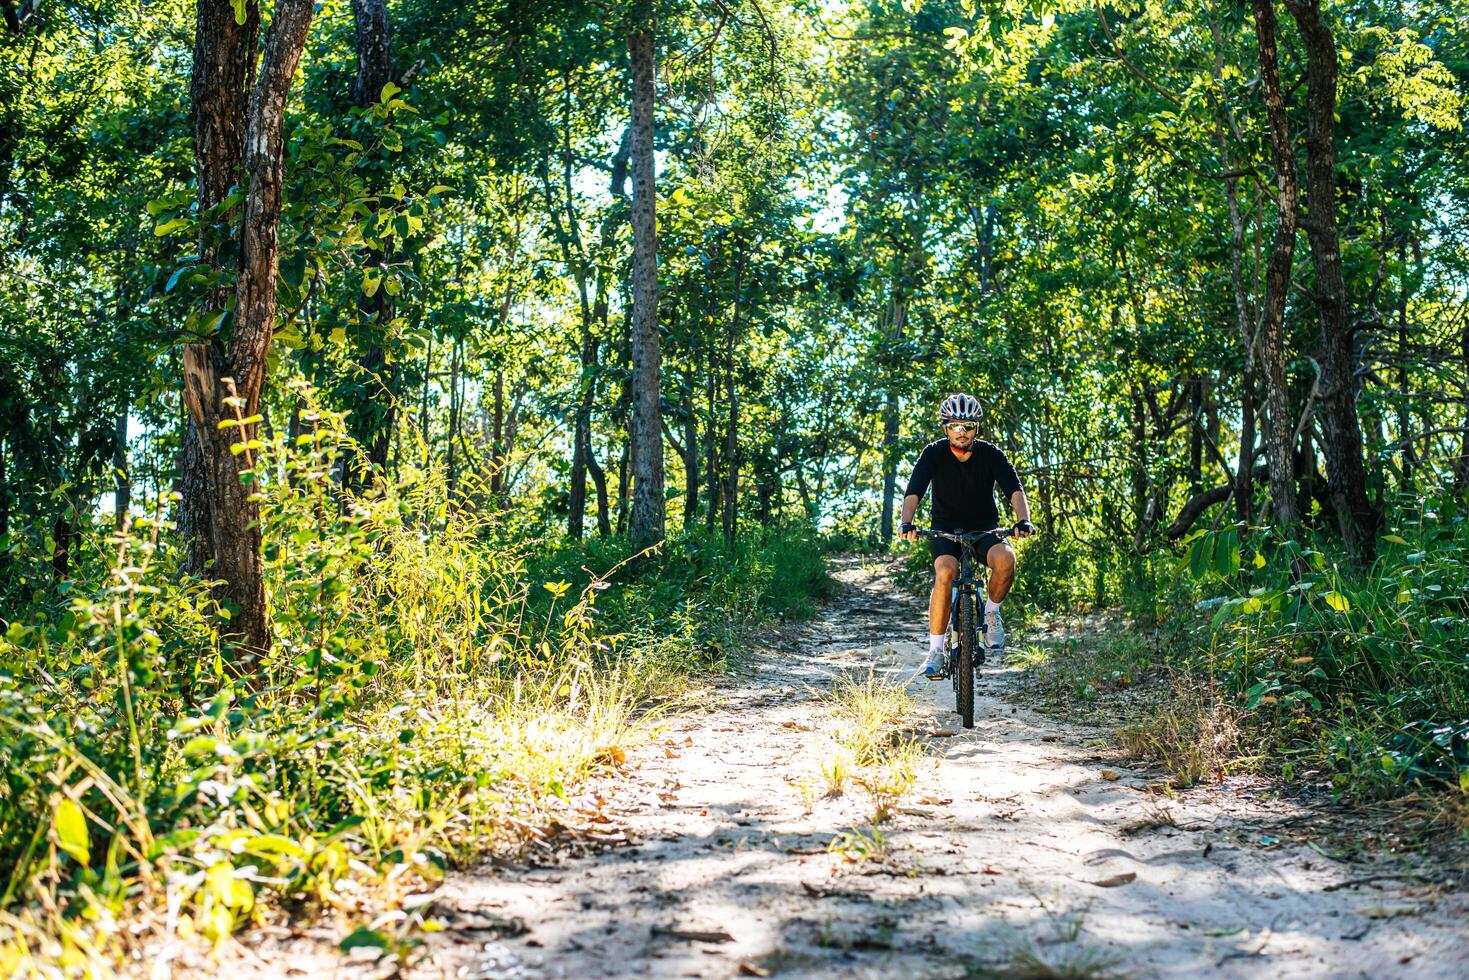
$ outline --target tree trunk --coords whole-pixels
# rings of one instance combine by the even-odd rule
[[[654,140],[655,76],[654,17],[651,3],[640,2],[634,10],[627,40],[632,72],[631,118],[633,134],[631,151],[633,185],[634,283],[631,340],[633,371],[633,401],[630,431],[631,465],[634,482],[629,536],[634,548],[644,548],[664,538],[664,476],[660,402],[660,341],[658,329],[657,237],[655,207]]]
[[[612,532],[609,500],[606,476],[604,471],[597,459],[594,451],[589,445],[586,459],[588,468],[596,489],[598,508],[598,532],[601,537],[609,537]]]
[[[1306,229],[1316,273],[1314,293],[1322,331],[1322,392],[1319,403],[1323,445],[1327,466],[1328,486],[1344,543],[1351,554],[1364,563],[1372,560],[1379,516],[1367,497],[1361,429],[1357,413],[1356,355],[1342,266],[1335,203],[1336,176],[1335,115],[1337,104],[1337,51],[1333,35],[1322,15],[1319,0],[1286,0],[1303,40],[1307,56],[1307,134]]]
[[[686,379],[684,386],[683,425],[685,477],[685,498],[683,524],[686,531],[692,529],[697,517],[699,502],[699,462],[697,417],[695,412],[691,381]]]
[[[1261,359],[1264,370],[1268,424],[1267,439],[1271,494],[1277,524],[1287,528],[1300,520],[1294,485],[1294,425],[1290,410],[1287,382],[1284,328],[1284,308],[1290,286],[1290,275],[1297,227],[1298,182],[1278,70],[1274,0],[1253,0],[1264,106],[1269,124],[1276,181],[1277,226],[1266,273],[1266,293],[1261,314]]]
[[[394,315],[393,302],[386,289],[380,287],[372,296],[359,299],[359,309],[364,319],[375,321],[375,331],[358,364],[363,380],[362,402],[349,418],[354,436],[362,446],[375,478],[386,473],[388,452],[396,416],[396,370],[387,360],[385,348],[386,335]],[[361,108],[371,107],[380,101],[383,88],[392,80],[392,57],[391,32],[385,0],[352,0],[357,59],[357,69],[352,91],[354,104]],[[383,251],[369,250],[362,260],[365,268],[380,268],[391,258],[392,244],[385,237]]]
[[[725,375],[725,398],[727,410],[725,447],[724,456],[726,461],[723,518],[723,534],[726,545],[733,547],[737,527],[740,461],[738,437],[739,415],[739,400],[735,380],[735,350],[733,345],[728,352]],[[731,345],[735,340],[731,337]]]
[[[1469,381],[1462,380],[1463,423],[1465,430],[1461,435],[1460,452],[1455,469],[1454,488],[1457,496],[1463,498],[1469,494]],[[1469,320],[1460,332],[1461,379],[1469,379]]]
[[[618,498],[616,528],[618,534],[623,534],[627,532],[630,507],[630,483],[631,479],[630,464],[630,446],[625,443],[619,459],[618,474]]]
[[[504,370],[498,367],[495,371],[492,389],[493,395],[493,415],[489,458],[490,468],[490,490],[492,497],[499,498],[502,494],[504,483],[504,470],[506,463],[505,441],[506,423],[506,413],[504,391]]]
[[[127,437],[129,413],[127,398],[123,398],[116,419],[113,465],[115,484],[115,529],[121,532],[126,522],[131,503],[131,494],[132,484],[130,472]]]
[[[717,405],[715,371],[712,356],[707,364],[705,402],[710,410],[706,421],[705,444],[707,499],[707,507],[705,512],[706,534],[712,538],[717,517],[720,512],[722,480],[721,476],[717,435],[717,418],[715,409]]]
[[[457,338],[451,348],[451,354],[448,425],[446,452],[446,477],[449,496],[453,498],[457,488],[458,436],[462,409],[460,403],[460,372],[463,342],[462,338]]]
[[[52,529],[53,549],[50,563],[54,582],[60,582],[68,576],[70,569],[70,562],[72,546],[76,536],[76,529],[70,518],[70,508],[66,507],[54,520]]]
[[[589,322],[584,318],[580,349],[581,366],[578,399],[574,421],[574,447],[568,514],[568,534],[574,540],[580,540],[584,533],[587,474],[591,460],[591,416],[594,394],[593,376],[595,371],[597,344],[590,331]]]
[[[0,438],[0,539],[4,539],[9,533],[10,510],[11,502],[7,469],[7,454],[9,443],[8,439]],[[0,552],[0,567],[7,563],[10,550],[7,548]]]
[[[236,284],[234,319],[224,357],[212,343],[184,347],[184,395],[207,472],[214,568],[212,576],[223,581],[217,596],[233,615],[220,632],[231,652],[231,669],[246,675],[271,646],[271,631],[265,602],[259,507],[253,484],[254,451],[232,452],[232,445],[254,438],[253,418],[259,413],[270,340],[275,327],[276,282],[279,247],[278,234],[283,192],[283,131],[287,96],[304,47],[314,9],[314,0],[278,0],[265,42],[263,62],[252,92],[243,143],[244,185],[248,188],[239,232],[241,260]],[[199,34],[217,27],[212,0],[200,0]],[[206,157],[200,154],[200,186],[218,186],[219,174],[206,171]],[[237,53],[248,64],[249,50]]]
[[[1131,438],[1131,488],[1130,493],[1134,518],[1133,542],[1135,550],[1141,551],[1155,516],[1152,497],[1149,493],[1149,447],[1143,397],[1135,384],[1130,395],[1131,410],[1129,430]]]
[[[353,86],[353,101],[359,107],[368,107],[379,103],[383,87],[392,80],[392,46],[391,29],[385,0],[352,0],[357,60],[357,71]]]
[[[1230,282],[1235,311],[1236,329],[1243,356],[1240,391],[1241,421],[1239,454],[1232,484],[1236,520],[1247,527],[1252,517],[1257,405],[1257,326],[1252,325],[1253,320],[1244,285],[1243,266],[1245,243],[1245,221],[1239,199],[1239,177],[1227,177],[1224,181],[1227,210],[1230,229]],[[1231,137],[1239,131],[1232,111],[1221,104],[1215,115],[1215,137],[1223,170],[1227,173],[1235,171]],[[1212,73],[1216,86],[1223,87],[1224,45],[1217,4],[1209,19],[1214,43]],[[1212,419],[1217,441],[1217,416]]]
[[[1307,426],[1300,441],[1296,469],[1297,481],[1297,498],[1303,511],[1303,518],[1310,518],[1310,504],[1317,495],[1316,481],[1317,475],[1317,466],[1312,433],[1313,427]]]
[[[244,24],[237,23],[232,0],[197,0],[195,37],[190,88],[192,132],[196,165],[198,209],[202,214],[218,206],[241,179],[247,121],[259,30],[258,0],[246,0]],[[186,416],[181,440],[179,526],[186,550],[184,571],[204,578],[213,566],[213,494],[201,436],[192,417]],[[215,265],[218,249],[211,223],[200,231],[199,250],[201,264]],[[205,297],[202,311],[208,322],[225,309],[229,289],[220,289]],[[223,353],[223,341],[215,340],[217,352]]]
[[[896,381],[892,378],[893,366],[888,364],[888,379],[883,411],[884,428],[882,454],[883,499],[879,536],[885,546],[890,546],[893,535],[898,461],[897,448],[900,432],[900,399],[896,389]],[[892,318],[887,331],[887,340],[894,345],[901,338],[906,318],[906,303],[895,297],[892,303]],[[894,355],[890,350],[887,355],[890,360]]]
[[[741,340],[741,311],[740,300],[747,257],[742,247],[737,245],[738,253],[733,282],[734,298],[726,340],[725,361],[725,397],[727,416],[725,458],[726,462],[725,479],[723,530],[726,545],[732,547],[736,538],[739,498],[739,476],[742,463],[738,435],[740,408],[736,369]]]
[[[1234,483],[1234,493],[1236,520],[1247,526],[1252,519],[1254,461],[1256,456],[1256,423],[1257,409],[1254,358],[1251,354],[1247,359],[1241,382],[1241,419],[1240,444]]]
[[[1194,378],[1189,383],[1190,412],[1191,418],[1190,422],[1188,476],[1190,494],[1198,493],[1202,486],[1202,470],[1204,429],[1203,406],[1203,378]]]

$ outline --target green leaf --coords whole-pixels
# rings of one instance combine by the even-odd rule
[[[156,237],[164,237],[182,229],[188,228],[192,225],[192,221],[187,218],[174,218],[155,226],[154,233]]]
[[[1338,591],[1330,591],[1324,594],[1324,599],[1331,608],[1339,612],[1348,612],[1351,608],[1351,604],[1349,598]]]
[[[1229,578],[1238,572],[1240,567],[1240,551],[1238,533],[1232,529],[1218,536],[1215,543],[1213,559],[1214,570],[1222,578]]]
[[[1190,550],[1190,572],[1192,579],[1196,582],[1201,582],[1206,579],[1212,558],[1212,549],[1213,539],[1209,537],[1203,537],[1193,543]]]
[[[81,865],[89,864],[90,854],[90,841],[85,816],[80,806],[74,801],[68,798],[63,798],[56,805],[53,821],[57,845]]]
[[[1409,545],[1408,541],[1400,536],[1394,534],[1382,535],[1382,540],[1392,543],[1402,545]]]
[[[381,950],[386,950],[390,944],[390,939],[382,932],[370,929],[364,926],[360,926],[340,942],[339,947],[345,953],[357,948],[375,948]]]
[[[307,260],[307,253],[302,249],[280,263],[280,274],[283,281],[293,288],[299,289],[304,283]]]
[[[231,0],[236,23],[238,25],[244,25],[246,21],[246,10],[247,12],[246,0]]]
[[[300,858],[305,856],[305,850],[298,842],[277,834],[265,834],[258,837],[248,840],[244,847],[246,852],[258,855],[286,855],[291,857]]]

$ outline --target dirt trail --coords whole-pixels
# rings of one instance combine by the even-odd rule
[[[447,881],[435,904],[450,911],[450,929],[437,935],[425,974],[510,978],[643,976],[936,977],[1017,973],[1032,958],[1085,975],[1150,976],[1457,976],[1469,962],[1464,896],[1411,897],[1390,881],[1349,885],[1372,870],[1339,864],[1306,847],[1272,842],[1267,823],[1290,812],[1225,790],[1199,790],[1162,803],[1144,789],[1158,777],[1109,762],[1097,731],[1058,724],[1008,700],[1014,673],[992,669],[983,679],[973,731],[931,737],[934,757],[902,813],[884,828],[893,856],[884,863],[845,864],[825,852],[832,837],[866,821],[867,800],[858,792],[807,807],[791,781],[818,771],[819,692],[836,676],[869,665],[907,680],[926,711],[917,726],[928,733],[956,730],[949,686],[912,677],[922,652],[922,608],[851,558],[835,569],[843,588],[819,620],[795,630],[794,649],[759,651],[741,676],[720,687],[708,710],[677,719],[662,742],[628,760],[635,770],[608,806],[629,837],[628,845],[548,867],[459,875]],[[486,927],[517,918],[528,928],[516,937]],[[1178,826],[1155,825],[1165,811]]]

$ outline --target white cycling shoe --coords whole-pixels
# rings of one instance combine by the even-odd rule
[[[942,651],[934,651],[929,653],[921,668],[921,672],[925,678],[932,680],[941,680],[947,676],[947,659]]]
[[[991,651],[999,653],[1004,652],[1006,641],[1006,631],[998,608],[985,612],[985,645]]]

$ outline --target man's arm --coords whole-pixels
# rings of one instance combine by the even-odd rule
[[[921,452],[905,489],[900,519],[900,529],[912,523],[919,501],[928,489],[932,475],[932,462],[930,454],[926,450]],[[900,536],[910,540],[916,540],[916,535],[913,531],[904,532],[900,530]]]
[[[1034,527],[1031,523],[1028,501],[1017,471],[1003,450],[993,447],[997,472],[996,483],[1003,492],[1008,494],[1008,499],[1016,520],[1015,529],[1019,537],[1025,537],[1034,532]]]
[[[911,524],[916,513],[920,498],[918,494],[908,494],[903,501],[899,526]],[[916,540],[916,531],[910,531],[899,536],[911,540]]]
[[[1028,536],[1031,531],[1025,528],[1020,528],[1019,525],[1030,525],[1030,514],[1028,502],[1025,492],[1022,487],[1010,495],[1010,505],[1015,516],[1018,529],[1021,537]]]

